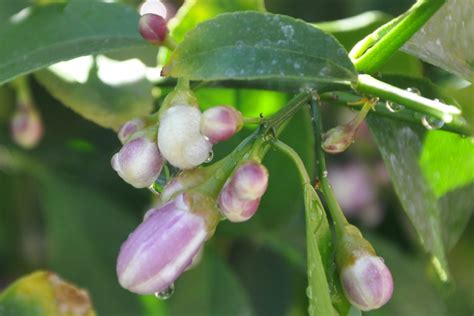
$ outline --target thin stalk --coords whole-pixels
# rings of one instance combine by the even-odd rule
[[[309,300],[309,316],[326,315],[334,315],[334,311],[331,300],[330,291],[322,258],[318,243],[317,232],[321,224],[321,221],[324,216],[324,210],[321,202],[316,192],[310,183],[310,178],[301,158],[290,146],[278,140],[273,140],[272,145],[291,159],[296,167],[300,176],[305,194],[306,231],[307,249],[308,289],[307,293]]]
[[[322,192],[333,221],[336,232],[338,236],[342,236],[344,234],[345,228],[349,224],[343,213],[343,212],[338,203],[328,179],[328,174],[326,166],[325,155],[322,147],[322,136],[323,132],[321,116],[316,100],[312,100],[311,105],[312,122],[315,139],[315,152],[317,160],[317,171],[320,189]]]
[[[357,83],[354,84],[354,89],[362,93],[374,96],[400,104],[414,111],[432,116],[447,123],[452,122],[455,116],[460,116],[461,112],[459,108],[451,105],[447,105],[440,102],[429,99],[391,85],[376,79],[368,75],[359,75]]]
[[[393,21],[389,22],[387,28],[379,28],[376,32],[363,39],[361,43],[357,43],[350,55],[357,57],[352,61],[359,72],[372,73],[378,69],[382,65],[418,31],[442,6],[446,0],[419,0],[404,14],[400,17],[396,19],[395,24]],[[362,50],[366,51],[360,56]],[[373,44],[375,37],[376,41]]]

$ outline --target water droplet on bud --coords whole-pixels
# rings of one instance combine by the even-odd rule
[[[410,87],[406,89],[406,91],[419,95],[421,95],[421,93],[419,89],[414,87]]]
[[[325,170],[325,172],[324,170],[322,176],[325,178],[329,177],[328,176],[328,171]]]
[[[405,108],[403,105],[394,103],[391,101],[387,100],[385,104],[387,109],[388,110],[393,113],[399,112]]]
[[[208,163],[212,161],[214,157],[214,152],[212,150],[209,152],[209,156],[208,157],[205,161],[205,163]]]
[[[153,183],[153,184],[148,187],[148,188],[153,194],[158,195],[163,191],[164,187],[160,184],[156,182]]]
[[[169,287],[164,290],[160,292],[156,292],[155,295],[156,298],[162,300],[166,300],[170,298],[173,295],[174,291],[174,284],[171,284]]]
[[[430,116],[425,115],[421,118],[421,122],[424,127],[429,130],[433,130],[441,128],[444,124],[444,121],[438,119]]]

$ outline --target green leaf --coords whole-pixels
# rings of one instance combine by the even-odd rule
[[[389,172],[396,191],[403,207],[416,230],[423,247],[433,256],[432,261],[442,281],[448,280],[448,269],[446,259],[446,251],[450,249],[459,238],[474,208],[474,202],[471,197],[474,192],[474,145],[471,140],[445,131],[427,130],[420,126],[398,122],[371,115],[368,122]]]
[[[177,282],[175,286],[175,292],[169,301],[169,315],[200,315],[217,316],[226,315],[230,316],[245,315],[254,315],[250,302],[238,280],[229,267],[215,252],[212,248],[212,245],[208,245],[202,260],[196,267],[184,274]]]
[[[471,1],[447,0],[444,6],[408,41],[401,49],[427,62],[431,63],[463,78],[472,82],[474,78],[474,20],[472,17],[474,14],[474,3]]]
[[[23,277],[16,281],[0,294],[0,314],[3,316],[15,316],[19,315],[26,316],[74,316],[79,314],[85,316],[95,316],[91,301],[87,292],[78,288],[73,285],[62,280],[54,273],[43,271],[39,271]]]
[[[0,47],[0,85],[18,76],[26,74],[58,62],[71,59],[80,56],[100,53],[122,48],[139,47],[148,45],[137,32],[138,14],[134,9],[120,4],[104,3],[96,1],[85,1],[75,0],[65,4],[54,4],[36,7],[32,7],[24,17],[16,21],[5,21],[0,24],[0,42],[9,44]]]
[[[241,12],[220,15],[197,26],[174,51],[170,61],[164,69],[166,75],[206,81],[223,80],[253,80],[278,90],[284,90],[310,87],[320,90],[345,86],[356,80],[356,72],[343,47],[330,35],[305,22],[290,17],[266,13],[252,12]]]
[[[186,33],[201,23],[222,13],[229,12],[254,10],[255,11],[265,11],[264,4],[264,0],[235,0],[231,1],[221,0],[187,0],[183,6],[181,6],[177,14],[170,22],[171,36],[177,41],[182,41]]]
[[[84,117],[103,127],[110,128],[117,130],[125,122],[136,117],[146,115],[150,113],[153,107],[153,98],[151,94],[152,84],[146,79],[142,77],[135,81],[112,85],[103,82],[97,72],[101,70],[92,66],[87,82],[81,83],[69,80],[50,70],[41,70],[35,74],[37,79],[51,94],[65,105]]]

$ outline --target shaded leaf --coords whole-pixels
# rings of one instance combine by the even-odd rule
[[[35,74],[37,79],[53,96],[59,100],[66,106],[88,119],[103,127],[111,128],[116,130],[125,122],[136,117],[146,115],[150,113],[153,107],[153,98],[151,94],[152,84],[146,79],[142,77],[135,80],[114,85],[106,84],[98,75],[99,69],[92,67],[89,73],[88,80],[82,83],[71,81],[50,70],[41,70]]]
[[[474,2],[462,0],[448,0],[442,8],[402,47],[402,50],[414,55],[427,62],[431,63],[472,82],[474,78],[474,19],[472,18],[474,14]]]
[[[100,53],[123,48],[147,46],[148,44],[142,39],[137,30],[138,20],[138,13],[132,8],[124,5],[113,3],[104,3],[96,1],[81,1],[75,0],[65,4],[56,4],[34,7],[21,19],[14,21],[5,21],[0,24],[0,42],[9,44],[0,47],[0,85],[16,77],[45,67],[58,62],[71,59],[80,56]]]
[[[388,169],[397,194],[425,249],[433,256],[432,260],[442,280],[446,281],[448,277],[448,271],[445,252],[450,249],[458,239],[464,228],[474,208],[474,202],[471,197],[474,192],[474,170],[472,162],[474,158],[474,145],[470,139],[466,138],[443,131],[429,131],[420,126],[397,122],[372,115],[368,121],[385,163]],[[440,154],[440,143],[444,144],[442,153]]]
[[[190,79],[207,81],[233,79],[238,80],[255,80],[265,85],[284,90],[301,88],[303,86],[323,90],[329,87],[347,85],[356,79],[356,72],[343,47],[330,35],[305,22],[286,16],[255,12],[238,12],[240,13],[223,14],[196,27],[177,48],[172,55],[169,63],[164,69],[164,74],[176,77],[185,77]]]
[[[55,274],[50,272],[40,271],[21,278],[11,285],[0,294],[0,314],[3,316],[15,316],[19,315],[26,316],[95,316],[91,301],[87,292],[78,288],[71,284],[64,281]]]

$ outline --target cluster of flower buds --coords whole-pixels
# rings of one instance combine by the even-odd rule
[[[251,218],[255,213],[260,203],[260,200],[267,188],[268,182],[268,171],[262,164],[254,160],[250,160],[242,163],[236,170],[233,175],[224,186],[219,195],[219,206],[222,213],[230,222],[242,222]]]
[[[159,293],[167,290],[181,274],[190,268],[197,261],[206,240],[212,236],[219,220],[219,215],[214,206],[215,202],[211,199],[198,193],[188,192],[178,194],[175,198],[160,207],[149,210],[144,220],[129,236],[121,248],[117,263],[117,271],[119,282],[122,287],[139,294],[148,294]]]
[[[355,226],[349,225],[337,245],[336,262],[340,271],[340,277],[343,289],[350,303],[363,311],[367,311],[380,308],[390,300],[393,292],[393,281],[391,273],[381,257],[376,256],[375,251],[368,241],[364,239],[360,232]]]
[[[163,108],[160,114],[160,123],[158,133],[158,146],[165,159],[172,165],[181,169],[191,169],[201,164],[207,160],[211,154],[213,144],[227,139],[241,129],[243,120],[240,112],[229,106],[217,106],[209,109],[202,113],[200,111],[195,98],[189,91],[177,91],[164,101]]]

